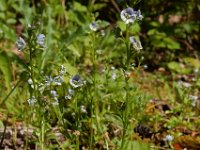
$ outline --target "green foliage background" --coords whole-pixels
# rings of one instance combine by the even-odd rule
[[[66,67],[70,77],[78,72],[85,75],[82,76],[89,81],[92,80],[89,75],[92,67],[91,54],[91,40],[88,33],[90,32],[89,25],[92,21],[97,21],[105,32],[105,36],[99,36],[96,41],[97,45],[98,62],[99,68],[105,67],[108,71],[105,77],[100,75],[96,78],[103,84],[99,86],[98,96],[101,97],[102,93],[116,93],[112,95],[104,95],[107,101],[101,102],[110,105],[113,110],[118,109],[116,102],[121,106],[123,102],[121,101],[124,95],[120,95],[119,91],[123,91],[124,83],[122,80],[122,73],[117,72],[121,78],[118,82],[110,82],[106,80],[107,76],[111,77],[109,70],[110,65],[117,67],[124,63],[124,59],[125,45],[120,41],[116,39],[119,35],[123,35],[126,28],[121,20],[120,15],[121,10],[129,6],[136,10],[140,9],[144,17],[143,21],[134,23],[129,32],[130,35],[136,35],[141,41],[143,48],[140,55],[144,57],[143,63],[148,65],[148,71],[153,72],[159,68],[163,67],[172,74],[190,74],[195,69],[200,68],[199,55],[200,57],[200,36],[199,32],[200,20],[200,3],[196,0],[184,0],[180,1],[168,0],[133,0],[135,1],[127,0],[87,0],[68,0],[1,0],[0,3],[0,95],[0,112],[11,112],[16,115],[14,118],[26,120],[31,113],[26,116],[23,112],[28,111],[27,105],[23,105],[29,94],[26,89],[30,88],[27,84],[28,76],[26,71],[28,70],[27,64],[28,54],[17,52],[15,44],[16,40],[20,36],[28,38],[27,26],[34,24],[37,30],[35,34],[42,33],[46,35],[46,41],[47,47],[45,51],[39,51],[34,54],[34,63],[38,63],[38,68],[34,68],[39,75],[41,69],[44,73],[37,77],[38,82],[41,81],[44,74],[58,74],[58,67],[62,64]],[[140,103],[141,99],[146,100],[146,96],[139,92],[135,95],[132,95],[139,104],[132,106],[141,112],[145,104]],[[50,115],[58,117],[58,122],[62,122],[62,116],[56,111]],[[130,147],[134,146],[139,147],[137,142],[133,142],[127,145]],[[14,85],[18,85],[18,81],[23,84],[15,90]],[[113,117],[106,114],[105,122]],[[87,103],[84,101],[85,96],[80,94],[80,96],[84,100],[79,104]],[[73,108],[68,108],[64,114],[68,118],[68,111]],[[56,121],[55,120],[48,116],[51,123]],[[132,63],[139,64],[139,60],[136,60]],[[135,90],[135,85],[131,85],[131,89]],[[68,83],[69,77],[63,79]],[[105,85],[109,89],[102,89]],[[11,96],[9,92],[13,92]],[[10,96],[8,100],[6,96]]]

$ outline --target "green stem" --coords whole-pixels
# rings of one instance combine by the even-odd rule
[[[0,143],[0,148],[2,148],[5,135],[7,127],[8,117],[8,113],[6,119],[6,120],[3,133]]]
[[[45,150],[44,142],[44,138],[45,128],[44,116],[42,117],[41,126],[41,143],[40,141],[41,146],[41,150]]]
[[[129,85],[128,80],[125,74],[125,73],[124,71],[125,81],[126,85],[124,86],[126,86],[125,91],[126,92],[125,105],[124,111],[122,115],[123,119],[123,130],[122,141],[121,145],[120,150],[123,150],[125,142],[126,134],[128,126],[128,113],[129,99],[130,96],[128,95],[130,94],[129,91]]]
[[[93,130],[93,96],[91,99],[90,110],[91,108],[90,112],[91,110],[91,123],[90,132],[90,136],[89,149],[92,149],[93,141],[93,133],[94,135]]]
[[[29,125],[28,127],[29,123],[27,122],[29,122],[27,118],[26,125],[26,132],[25,145],[25,149],[28,149],[28,131]]]
[[[130,66],[130,54],[129,41],[129,31],[128,33],[129,29],[129,27],[130,26],[126,25],[126,34],[125,41],[127,56],[126,61],[127,59],[126,64],[126,69],[128,70]]]
[[[14,89],[13,87],[12,89],[8,94],[2,101],[0,104],[0,106],[2,106],[10,96],[15,90],[20,83],[21,81],[20,79],[15,86],[14,85]]]
[[[29,51],[29,57],[30,71],[31,79],[33,82],[33,88],[34,86],[33,90],[35,98],[37,99],[36,86],[35,80],[34,77],[34,71],[32,59],[33,59],[33,52],[35,49],[34,45],[33,47],[31,40],[32,42],[32,38],[31,36],[29,41],[28,39]],[[32,97],[32,92],[31,95]]]
[[[30,71],[30,75],[33,82],[33,92],[31,89],[31,98],[34,95],[37,100],[38,100],[37,92],[36,87],[36,85],[34,73],[33,58],[33,54],[34,50],[36,50],[35,46],[32,43],[32,36],[30,36],[30,38],[28,42],[29,48],[29,57]],[[45,133],[45,123],[44,112],[41,112],[42,109],[43,111],[43,106],[42,102],[39,101],[39,110],[38,110],[42,116],[41,118],[41,122],[40,137],[40,142],[41,150],[45,150],[45,141],[44,137]]]
[[[93,113],[95,106],[96,100],[95,102],[96,87],[96,57],[95,42],[95,33],[93,33],[91,34],[92,46],[92,56],[93,70],[92,74],[93,78],[93,94],[92,94],[90,107],[91,111],[91,121],[90,136],[90,144],[89,149],[92,149],[93,145],[93,135],[94,137],[93,125],[94,121],[93,120]]]
[[[128,30],[129,32],[129,27],[130,26],[126,25],[126,33],[125,42],[127,55],[126,62],[126,70],[125,70],[123,70],[124,74],[125,82],[125,91],[126,95],[125,100],[125,106],[124,110],[122,114],[123,128],[123,132],[121,145],[120,150],[123,150],[124,148],[126,136],[128,125],[128,114],[129,98],[130,97],[129,94],[130,94],[129,91],[130,88],[129,87],[128,78],[126,74],[126,71],[127,69],[128,71],[130,67],[130,54],[129,39],[129,35]]]
[[[79,131],[79,116],[80,112],[79,114],[78,103],[78,98],[76,98],[75,101],[75,105],[76,119],[76,129],[78,133]],[[79,135],[75,135],[76,137],[76,145],[77,149],[76,147],[77,150],[79,149]]]

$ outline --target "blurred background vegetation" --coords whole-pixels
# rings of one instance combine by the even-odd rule
[[[136,10],[140,9],[144,18],[141,22],[135,22],[131,27],[129,33],[140,38],[143,48],[140,55],[144,57],[142,65],[147,65],[147,71],[154,74],[157,71],[164,72],[163,78],[161,76],[159,83],[152,83],[153,86],[148,89],[151,93],[151,88],[160,84],[168,90],[161,89],[160,93],[165,92],[166,98],[170,98],[172,91],[170,87],[173,83],[169,86],[161,81],[167,76],[176,74],[187,75],[193,74],[195,70],[200,68],[200,28],[200,5],[199,0],[183,0],[179,1],[171,0],[86,0],[0,0],[0,99],[0,106],[2,106],[4,100],[11,90],[13,85],[17,85],[19,78],[22,82],[27,83],[28,78],[26,74],[26,69],[27,65],[25,52],[19,52],[16,47],[15,43],[18,37],[28,38],[27,29],[30,24],[37,33],[42,33],[46,35],[46,51],[39,57],[40,55],[34,57],[35,62],[42,62],[38,65],[45,75],[58,70],[60,64],[64,64],[71,75],[78,72],[85,72],[87,79],[87,74],[91,73],[92,64],[90,56],[91,44],[88,32],[90,32],[89,25],[91,22],[96,21],[100,24],[102,30],[97,32],[103,34],[96,40],[99,68],[108,68],[113,65],[117,69],[122,62],[123,56],[126,48],[123,43],[115,38],[120,35],[119,30],[125,33],[125,27],[120,17],[121,10],[129,6]],[[24,112],[28,108],[23,108],[24,101],[27,99],[28,92],[24,89],[29,87],[25,84],[15,91],[4,108],[0,107],[1,112],[9,111],[18,114],[17,118],[23,118]],[[117,87],[113,82],[110,89],[114,93],[118,93],[121,87]],[[141,81],[146,85],[152,78],[145,78],[143,75]],[[186,93],[177,90],[178,99]],[[198,83],[194,87],[200,90],[200,80],[198,76]],[[110,98],[114,101],[118,95],[116,94]],[[131,63],[138,64],[138,59]],[[176,118],[170,123],[172,124],[178,119]],[[180,111],[182,111],[185,106],[180,107]],[[107,85],[107,80],[102,82]],[[110,66],[102,66],[108,63]]]
[[[189,74],[200,67],[199,57],[200,49],[199,37],[200,15],[200,5],[198,0],[184,0],[180,1],[166,0],[151,0],[147,1],[141,0],[91,0],[41,0],[1,0],[0,5],[0,68],[1,96],[5,96],[3,91],[9,91],[11,87],[11,81],[16,82],[21,72],[23,72],[26,65],[23,59],[23,53],[17,51],[15,44],[18,36],[27,37],[26,29],[29,24],[35,24],[38,31],[46,35],[47,43],[47,51],[44,57],[36,59],[45,59],[42,64],[42,68],[47,71],[51,69],[49,64],[55,64],[51,66],[53,68],[58,64],[67,63],[68,68],[72,68],[73,72],[77,69],[71,66],[79,66],[83,64],[89,68],[91,67],[89,52],[90,46],[89,38],[86,33],[90,30],[88,26],[92,21],[99,21],[104,32],[105,36],[100,37],[96,43],[102,43],[97,46],[99,56],[99,65],[102,61],[110,63],[117,67],[121,64],[125,48],[122,43],[114,38],[119,35],[118,28],[125,32],[125,28],[121,20],[120,15],[121,10],[129,6],[134,8],[135,10],[140,9],[144,17],[143,21],[134,23],[129,32],[132,35],[139,35],[144,50],[140,54],[144,56],[143,64],[148,66],[147,70],[151,72],[158,70],[166,70],[170,73],[174,73]],[[137,63],[136,59],[133,63]]]
[[[144,49],[145,61],[148,62],[150,69],[154,69],[160,66],[164,66],[171,61],[181,61],[182,58],[190,56],[198,58],[199,50],[199,35],[200,5],[198,0],[184,0],[176,2],[172,0],[148,0],[150,1],[138,0],[134,1],[128,0],[87,0],[89,1],[82,0],[70,1],[62,0],[32,0],[28,1],[24,0],[1,0],[0,11],[0,36],[1,44],[1,49],[5,48],[3,44],[5,42],[15,42],[17,37],[16,35],[21,35],[26,25],[30,23],[35,17],[41,22],[44,27],[48,24],[48,28],[44,31],[52,35],[52,38],[59,39],[68,38],[68,43],[71,36],[77,36],[81,35],[88,25],[88,23],[94,20],[94,18],[109,22],[114,31],[116,24],[120,19],[120,11],[128,5],[136,9],[140,9],[144,16],[144,20],[139,25],[135,25],[133,33],[140,32],[140,36],[143,44]],[[67,31],[72,26],[74,31]],[[67,36],[61,33],[68,32]],[[52,26],[51,30],[49,32],[50,26]],[[91,15],[93,12],[94,16]]]

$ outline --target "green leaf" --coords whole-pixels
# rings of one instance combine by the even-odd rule
[[[168,38],[164,38],[163,42],[165,43],[167,48],[172,49],[170,50],[180,49],[180,44],[176,41],[174,39],[170,38],[166,37]]]
[[[2,121],[0,119],[0,129],[4,128],[4,125]]]
[[[154,27],[159,27],[160,26],[159,22],[153,21],[149,24]]]
[[[0,12],[0,19],[5,20],[6,18],[5,13]]]
[[[183,59],[183,60],[186,64],[195,68],[200,68],[200,61],[198,59],[190,57],[186,57],[184,58]]]
[[[183,74],[187,74],[191,73],[192,70],[190,68],[186,68],[186,66],[180,63],[176,62],[169,62],[167,65],[170,70],[175,72],[178,73]]]
[[[121,30],[121,31],[125,31],[126,29],[126,24],[122,21],[118,21],[118,23],[117,23],[119,27]]]
[[[13,41],[13,43],[16,39],[16,35],[14,31],[14,30],[7,26],[8,25],[2,24],[0,22],[0,28],[3,32],[4,34],[3,35],[5,39],[8,39]]]
[[[72,44],[67,47],[67,48],[73,52],[73,54],[77,56],[78,57],[82,56],[81,55],[80,52],[79,52],[77,47],[75,46],[77,45]]]
[[[74,3],[74,7],[73,5],[74,9],[75,10],[76,10],[80,12],[87,12],[87,7],[84,7],[86,6],[79,4],[81,3],[75,2]]]
[[[7,8],[5,0],[1,0],[0,9],[0,11],[6,11]]]
[[[139,24],[137,22],[133,24],[130,29],[133,35],[134,34],[138,34],[139,33],[141,29]]]
[[[99,3],[97,5],[96,3],[93,7],[94,11],[100,10],[101,9],[107,5],[105,4],[101,3],[103,4]]]
[[[9,61],[8,56],[4,53],[0,53],[0,72],[1,70],[4,76],[5,81],[5,85],[8,91],[10,91],[11,87],[10,82],[11,84],[12,79],[12,75]]]
[[[132,149],[137,150],[150,150],[150,145],[151,144],[137,141],[130,141],[132,142],[128,142],[126,146],[126,149],[129,150],[134,150]]]
[[[15,24],[16,22],[17,21],[13,18],[10,18],[6,20],[6,23],[9,24]]]
[[[149,35],[153,35],[159,32],[155,29],[151,29],[147,32],[147,35],[151,36]]]

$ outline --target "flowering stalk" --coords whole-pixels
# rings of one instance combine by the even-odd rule
[[[89,148],[92,149],[93,145],[93,138],[94,134],[93,127],[94,120],[93,119],[93,111],[95,107],[95,101],[94,103],[95,98],[94,98],[96,91],[96,56],[95,43],[95,39],[96,41],[95,36],[96,36],[94,32],[92,32],[91,36],[92,44],[92,58],[93,70],[92,74],[93,78],[93,88],[94,92],[91,98],[90,104],[91,120],[90,136],[90,141]],[[91,24],[90,27],[91,29]],[[94,31],[96,30],[92,30]]]
[[[92,94],[90,107],[91,113],[91,126],[90,130],[91,128],[90,143],[90,149],[92,149],[94,132],[92,127],[94,122],[93,118],[94,112],[92,111],[95,111],[95,115],[97,127],[97,133],[102,135],[103,134],[101,130],[101,128],[99,116],[99,110],[97,102],[96,98],[97,100],[96,94],[97,96],[97,82],[96,78],[97,72],[97,63],[96,59],[97,59],[96,51],[95,46],[96,48],[96,35],[95,30],[96,32],[99,28],[98,24],[96,22],[92,22],[89,26],[92,31],[93,32],[89,35],[91,35],[92,44],[91,48],[92,50],[92,59],[93,69],[92,73],[93,83],[92,91],[93,90]],[[106,138],[105,141],[107,144]]]
[[[79,122],[80,117],[79,119],[80,112],[78,106],[78,99],[76,96],[75,101],[75,108],[76,116],[75,114],[76,120],[76,131],[79,132],[79,126],[80,120]],[[79,149],[79,135],[78,134],[74,136],[76,136],[76,146],[77,148],[75,149]]]
[[[123,132],[121,145],[120,149],[122,150],[124,149],[125,141],[126,136],[129,125],[129,121],[130,97],[130,92],[129,81],[128,83],[129,78],[127,75],[127,71],[129,71],[130,65],[131,48],[130,45],[134,45],[133,46],[136,50],[140,50],[141,48],[142,47],[140,42],[138,41],[133,37],[129,37],[129,32],[130,24],[135,22],[136,19],[140,20],[144,17],[141,14],[140,10],[136,11],[129,7],[123,10],[122,9],[121,15],[121,19],[125,22],[126,26],[126,35],[124,39],[123,40],[125,44],[126,48],[126,55],[127,53],[126,60],[125,67],[124,67],[126,70],[123,69],[125,84],[125,94],[126,94],[125,98],[125,102],[124,109],[122,113],[122,114]]]
[[[38,45],[42,46],[43,43],[44,45],[45,37],[43,34],[40,34],[38,35],[36,40],[37,40],[35,44],[34,39],[34,35],[30,30],[30,33],[28,29],[28,36],[29,34],[28,42],[29,58],[29,62],[30,68],[29,73],[30,71],[30,78],[32,82],[33,86],[31,89],[30,98],[29,104],[35,103],[38,98],[38,93],[35,80],[34,66],[33,61],[33,52],[37,50],[36,45],[37,42]],[[41,150],[44,150],[45,148],[44,135],[45,137],[45,119],[43,111],[43,103],[41,101],[37,101],[40,103],[38,103],[39,105],[38,112],[41,112],[38,114],[41,114],[40,119],[40,141]]]
[[[127,55],[126,62],[126,68],[128,71],[130,64],[130,53],[129,40],[129,32],[128,34],[129,29],[129,25],[127,23],[126,28],[126,35],[125,42]]]
[[[126,69],[127,70],[129,70],[130,66],[130,53],[131,55],[130,48],[129,35],[128,31],[129,33],[129,24],[126,24],[126,33],[124,41],[126,48],[126,59],[125,68],[126,70],[123,70],[124,77],[125,83],[125,94],[126,92],[125,101],[125,106],[123,111],[122,114],[123,131],[122,140],[120,149],[123,150],[125,144],[125,140],[128,126],[128,111],[129,101],[129,97],[130,93],[129,92],[130,90],[128,80]]]

